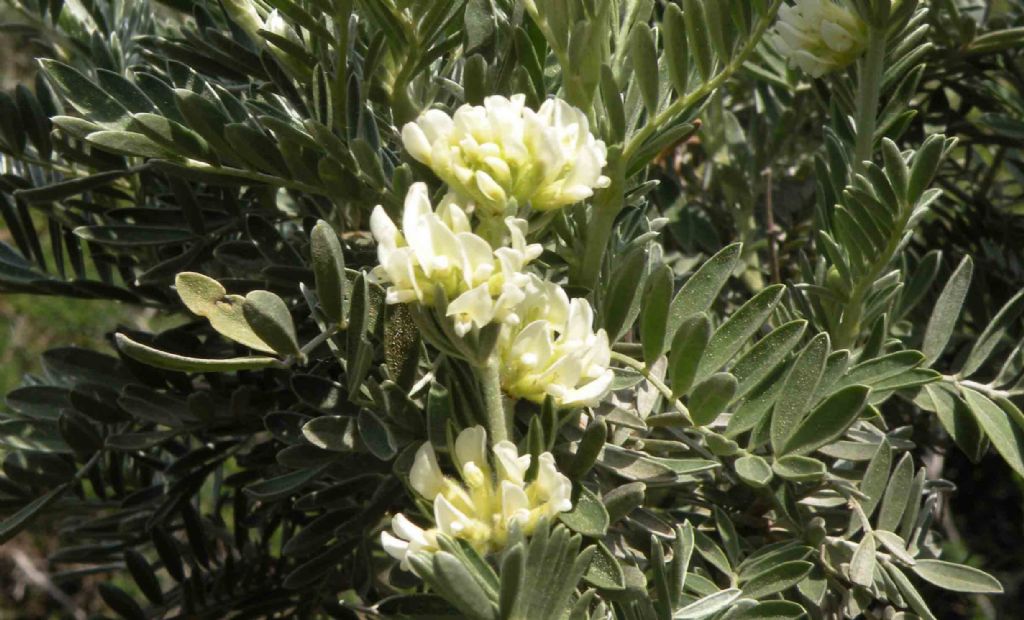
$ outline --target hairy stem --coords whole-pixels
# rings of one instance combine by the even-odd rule
[[[884,27],[871,25],[868,32],[867,52],[858,65],[858,92],[856,112],[856,136],[853,166],[851,172],[851,178],[865,171],[865,163],[871,160],[874,152],[875,136],[886,52],[886,33]],[[900,237],[905,226],[900,226],[883,254],[865,276],[855,286],[838,327],[835,340],[838,348],[849,348],[855,345],[860,332],[864,302],[876,279],[889,262],[899,246]]]
[[[486,366],[478,367],[477,375],[482,389],[486,411],[487,429],[492,445],[509,438],[509,421],[505,411],[500,381],[500,375],[498,363],[496,357],[492,357]]]
[[[877,127],[877,115],[881,93],[881,86],[885,68],[886,46],[886,30],[873,25],[868,29],[867,51],[858,66],[858,92],[856,108],[856,137],[853,168],[854,176],[864,171],[864,162],[871,160],[874,149],[875,134]]]

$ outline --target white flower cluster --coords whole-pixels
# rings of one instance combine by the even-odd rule
[[[815,78],[819,78],[828,73],[844,68],[856,60],[865,49],[867,41],[867,27],[853,12],[831,0],[796,0],[794,5],[782,5],[771,39],[777,48],[791,63]]]
[[[517,308],[519,322],[514,329],[506,329],[501,335],[498,346],[502,387],[508,394],[540,403],[549,395],[561,406],[594,406],[609,392],[614,374],[609,368],[611,352],[608,336],[604,330],[593,331],[593,310],[585,299],[570,299],[559,286],[531,275],[524,302]]]
[[[430,305],[434,303],[435,290],[439,287],[449,300],[447,315],[454,318],[457,334],[464,335],[474,327],[480,328],[494,321],[514,321],[513,310],[524,298],[524,287],[528,279],[522,269],[542,252],[539,244],[527,244],[525,239],[526,221],[511,217],[505,218],[510,246],[493,249],[487,241],[473,232],[466,212],[452,200],[445,200],[435,212],[431,205],[425,183],[415,183],[406,195],[401,232],[380,205],[371,215],[371,231],[378,243],[379,266],[375,276],[388,283],[386,303],[407,303],[415,301]]]
[[[605,330],[593,330],[593,310],[585,299],[570,300],[562,288],[525,271],[526,266],[540,255],[542,246],[525,242],[526,221],[509,216],[504,219],[507,230],[504,244],[496,249],[473,231],[466,211],[449,196],[434,211],[423,183],[414,184],[407,195],[400,230],[379,205],[371,215],[371,231],[378,243],[379,266],[373,271],[376,278],[387,285],[386,302],[433,304],[438,290],[449,300],[445,312],[452,320],[459,337],[494,322],[503,324],[496,352],[502,388],[509,396],[541,402],[550,394],[558,406],[593,406],[611,390],[610,344]]]
[[[515,525],[526,535],[531,534],[540,520],[571,509],[571,482],[556,469],[553,456],[548,451],[540,455],[535,479],[527,483],[525,477],[531,463],[531,455],[520,455],[515,445],[507,441],[498,442],[492,449],[493,462],[487,456],[487,435],[482,426],[464,429],[456,439],[454,449],[455,464],[462,483],[443,475],[430,442],[422,445],[417,452],[410,474],[410,485],[422,498],[432,503],[435,528],[422,529],[399,512],[392,520],[392,532],[381,533],[382,546],[388,554],[401,561],[402,568],[409,570],[409,555],[421,552],[432,552],[438,550],[437,537],[439,533],[465,540],[482,554],[505,547],[510,529]]]
[[[606,145],[591,134],[586,114],[558,98],[546,100],[536,112],[525,106],[525,95],[515,95],[510,98],[499,96],[486,97],[482,106],[463,105],[451,116],[439,110],[425,111],[417,121],[404,125],[402,135],[405,147],[413,157],[431,168],[467,206],[472,206],[483,216],[503,215],[513,202],[521,207],[528,203],[536,210],[549,210],[561,208],[592,196],[595,188],[607,187],[611,181],[600,173],[606,164]]]

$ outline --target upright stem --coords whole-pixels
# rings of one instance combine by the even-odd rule
[[[874,137],[877,126],[877,115],[885,66],[886,48],[886,30],[873,25],[868,28],[868,37],[866,55],[858,65],[858,92],[856,114],[856,138],[853,168],[854,175],[863,172],[865,161],[871,160],[874,149]]]
[[[500,381],[500,374],[497,360],[495,355],[486,366],[478,367],[478,377],[482,389],[486,411],[487,429],[492,445],[509,438],[509,421],[505,411]]]
[[[864,171],[866,161],[871,161],[874,150],[874,136],[877,126],[877,119],[886,51],[886,31],[884,27],[869,25],[867,51],[858,66],[858,92],[856,114],[856,137],[854,159],[851,177]],[[841,348],[850,348],[855,344],[860,332],[864,301],[878,275],[898,246],[899,236],[892,240],[886,253],[876,261],[875,266],[858,282],[850,296],[836,333],[835,344]]]

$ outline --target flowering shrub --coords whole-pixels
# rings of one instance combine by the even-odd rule
[[[103,602],[120,617],[278,617],[647,620],[952,617],[953,610],[1002,606],[1006,573],[988,574],[982,557],[965,564],[951,500],[963,492],[942,477],[963,472],[947,460],[997,463],[999,481],[1024,474],[1019,246],[979,234],[980,223],[999,214],[1003,234],[1018,228],[1020,106],[1015,77],[1024,7],[976,12],[965,3],[906,0],[455,1],[349,0],[166,0],[158,13],[149,2],[8,2],[48,44],[35,85],[0,94],[0,212],[10,233],[0,250],[0,286],[5,292],[117,300],[169,318],[160,330],[119,327],[105,351],[58,347],[9,396],[0,423],[0,540],[57,525],[64,544],[49,561],[61,584],[96,574]]]

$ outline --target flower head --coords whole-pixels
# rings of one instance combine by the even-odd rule
[[[606,146],[590,133],[585,113],[560,99],[549,99],[536,111],[526,107],[523,94],[510,97],[488,96],[482,106],[463,105],[451,116],[439,110],[427,110],[414,122],[406,124],[402,131],[404,145],[412,157],[428,166],[463,200],[468,201],[484,216],[504,215],[512,199],[521,206],[528,203],[536,210],[557,209],[591,197],[594,189],[608,186],[611,181],[600,173],[606,164]]]
[[[498,344],[502,385],[507,394],[541,403],[549,394],[559,406],[594,405],[610,391],[613,373],[609,368],[611,354],[608,336],[603,329],[593,330],[593,310],[585,299],[570,299],[559,286],[531,275],[525,298],[516,311],[521,322],[518,326],[504,330]]]
[[[571,481],[557,470],[553,456],[547,452],[540,455],[536,477],[527,483],[526,475],[531,463],[531,455],[519,455],[516,446],[506,440],[493,445],[491,460],[487,455],[485,430],[478,426],[463,430],[456,439],[453,454],[460,481],[442,475],[431,443],[424,443],[417,452],[410,475],[410,484],[418,495],[432,504],[435,527],[425,529],[415,525],[400,513],[392,519],[392,532],[382,532],[381,539],[385,551],[402,562],[402,568],[409,569],[408,555],[423,551],[430,552],[438,550],[438,533],[465,540],[481,553],[499,550],[506,545],[511,528],[517,527],[526,535],[532,534],[540,520],[571,509]]]
[[[779,18],[774,28],[772,39],[776,47],[789,61],[813,77],[818,78],[828,73],[848,66],[864,51],[867,41],[867,27],[852,11],[831,0],[795,0],[795,4],[782,6],[779,11]]]
[[[379,205],[373,212],[370,221],[372,233],[378,243],[379,266],[375,269],[375,277],[388,284],[386,300],[390,304],[416,302],[433,305],[436,290],[440,289],[450,301],[446,313],[454,319],[456,331],[461,335],[492,322],[517,321],[512,309],[524,298],[523,290],[527,277],[521,270],[542,252],[539,244],[527,244],[525,239],[526,221],[511,217],[505,218],[507,244],[495,249],[483,238],[473,232],[466,211],[452,200],[446,199],[436,211],[432,208],[425,183],[415,183],[406,196],[401,231]]]

